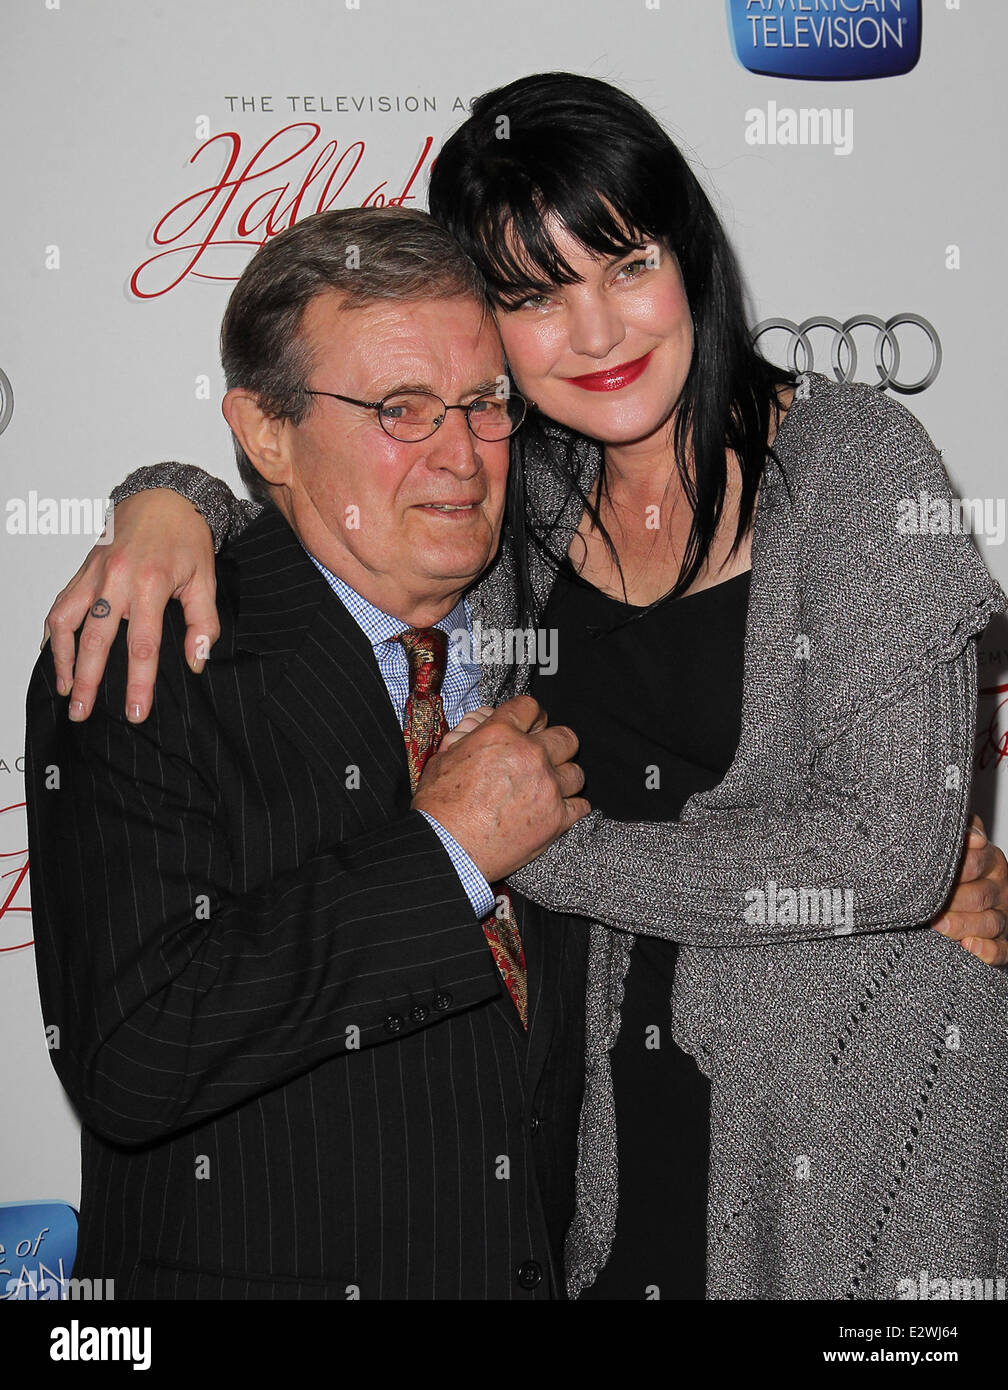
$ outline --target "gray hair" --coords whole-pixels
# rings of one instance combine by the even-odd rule
[[[469,296],[488,309],[482,277],[454,238],[427,214],[419,210],[390,206],[334,210],[310,216],[266,242],[251,260],[233,290],[224,315],[221,332],[221,357],[228,389],[240,387],[252,392],[267,415],[300,423],[314,403],[305,388],[311,365],[309,348],[300,331],[304,313],[313,299],[324,292],[339,291],[349,309],[380,301],[414,301]],[[261,501],[271,501],[270,490],[235,438],[235,449],[239,473],[250,492]]]

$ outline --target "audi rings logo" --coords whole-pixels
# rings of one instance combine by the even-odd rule
[[[13,388],[7,375],[0,368],[0,434],[2,434],[9,424],[13,414],[14,404]]]
[[[871,351],[876,378],[867,382],[883,390],[889,388],[906,395],[918,394],[931,386],[939,375],[942,359],[942,347],[937,331],[925,318],[912,313],[900,313],[886,320],[865,312],[841,322],[827,316],[814,316],[797,323],[785,318],[769,318],[757,324],[752,334],[754,345],[773,334],[771,341],[778,344],[781,333],[786,336],[785,360],[780,364],[799,374],[816,370],[817,353],[812,334],[820,341],[822,330],[831,335],[830,365],[838,382],[849,382],[866,379],[859,375],[859,353],[855,335],[861,340],[861,360]],[[867,330],[873,336],[866,342]]]

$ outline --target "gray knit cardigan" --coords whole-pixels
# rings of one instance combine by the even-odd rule
[[[509,882],[533,900],[590,919],[585,1092],[579,1139],[577,1212],[565,1246],[568,1290],[574,1298],[594,1281],[612,1249],[618,1199],[618,1161],[609,1052],[619,1032],[623,986],[636,933],[681,942],[671,1003],[672,1034],[712,1082],[707,1291],[710,1299],[995,1297],[1008,1270],[1008,976],[921,925],[945,903],[956,875],[967,821],[976,715],[976,635],[1008,602],[968,536],[932,522],[952,496],[940,456],[916,419],[876,389],[802,377],[760,487],[754,524],[740,741],[733,763],[715,789],[692,796],[674,822],[622,823],[593,812]],[[112,496],[117,501],[143,487],[172,486],[200,507],[219,546],[258,510],[198,470],[166,463],[135,472]],[[525,478],[529,510],[564,554],[581,515],[544,459],[531,459]],[[497,560],[469,597],[485,631],[517,623],[514,561],[506,537]],[[601,463],[596,446],[575,441],[581,486],[588,489]],[[481,681],[484,703],[496,702],[505,672],[487,664]],[[549,565],[533,559],[533,588],[542,603],[553,580]],[[641,1296],[660,1294],[642,1266]],[[558,448],[572,440],[559,426],[549,434]]]

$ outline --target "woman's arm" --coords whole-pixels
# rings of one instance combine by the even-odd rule
[[[962,854],[975,723],[976,641],[971,638],[957,657],[937,665],[927,680],[874,714],[869,727],[858,725],[820,754],[795,795],[752,806],[717,806],[716,792],[689,802],[679,822],[620,822],[591,812],[529,866],[508,877],[509,884],[544,907],[585,916],[639,934],[665,937],[693,946],[762,944],[884,929],[910,928],[927,922],[948,899]]]
[[[156,675],[164,609],[171,597],[181,601],[187,623],[186,656],[193,671],[200,672],[219,633],[215,599],[214,553],[241,531],[262,509],[255,503],[236,497],[224,482],[198,468],[176,463],[164,463],[136,470],[113,491],[111,522],[76,574],[56,598],[46,618],[42,644],[50,636],[59,692],[70,697],[69,717],[74,721],[88,718],[120,620],[128,619],[129,674],[126,695],[126,717],[140,723],[150,712]],[[74,635],[83,622],[78,649]]]
[[[626,824],[592,813],[508,882],[535,901],[639,933],[664,936],[693,946],[753,944],[922,925],[946,902],[962,853],[972,768],[976,702],[976,635],[1006,602],[968,535],[906,527],[901,520],[919,494],[954,503],[940,454],[908,411],[865,387],[837,387],[819,379],[810,398],[793,404],[777,442],[786,481],[768,471],[754,535],[743,732],[737,760],[722,786],[691,799],[678,822]]]
[[[196,466],[169,461],[137,469],[113,489],[110,499],[114,508],[127,499],[153,489],[170,490],[191,503],[209,528],[213,539],[214,552],[218,553],[228,541],[234,539],[262,510],[262,504],[236,496],[224,481]]]

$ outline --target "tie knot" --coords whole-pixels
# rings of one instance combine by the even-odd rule
[[[439,694],[446,668],[447,654],[447,635],[439,628],[409,628],[394,639],[402,643],[406,653],[409,670],[409,693],[434,698]]]

